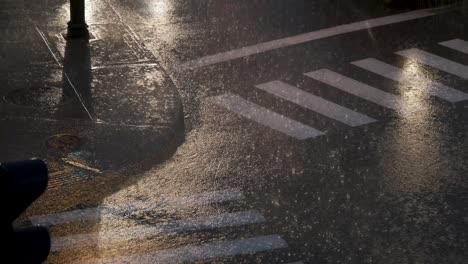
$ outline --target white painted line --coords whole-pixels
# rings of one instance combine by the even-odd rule
[[[468,54],[468,41],[466,41],[459,39],[456,39],[452,40],[439,43],[440,45]]]
[[[272,235],[268,236],[262,236],[237,240],[211,243],[194,246],[187,246],[179,248],[163,250],[153,252],[139,255],[126,256],[109,259],[104,259],[86,262],[79,262],[82,264],[89,264],[94,263],[99,264],[130,263],[146,264],[161,263],[165,263],[169,264],[176,263],[184,263],[226,257],[230,257],[261,252],[287,248],[287,243],[278,235]]]
[[[33,225],[40,226],[47,226],[63,224],[70,222],[81,221],[88,221],[92,220],[99,219],[104,208],[96,207],[95,208],[91,208],[75,210],[46,215],[38,215],[29,217],[29,219]]]
[[[216,54],[207,56],[181,64],[180,68],[189,69],[193,69],[211,65],[244,57],[294,45],[343,34],[376,27],[427,17],[435,15],[441,12],[431,12],[440,10],[439,8],[437,9],[423,9],[415,11],[394,15],[371,19],[353,23],[341,25],[306,33],[262,43]]]
[[[264,108],[233,94],[226,94],[210,98],[215,103],[223,107],[244,117],[263,125],[300,140],[317,137],[324,134],[324,133],[316,129]]]
[[[272,81],[272,82],[256,85],[256,87],[281,98],[289,101],[333,119],[354,127],[370,123],[377,121],[376,120],[365,115],[326,100],[320,97],[313,95],[295,87],[280,81]]]
[[[416,62],[428,65],[432,67],[463,78],[468,79],[468,66],[458,63],[436,55],[429,53],[425,51],[413,48],[413,49],[404,50],[402,51],[396,52],[396,54],[403,56]]]
[[[110,230],[101,231],[97,233],[92,233],[53,238],[51,250],[57,251],[69,248],[96,245],[100,245],[133,240],[140,240],[149,239],[164,235],[187,232],[194,231],[200,231],[219,228],[239,226],[264,222],[265,218],[256,210],[250,210],[241,212],[220,214],[215,216],[208,216],[185,220],[180,220],[167,223],[162,223],[149,226],[140,226],[120,228],[114,228]]]
[[[352,62],[352,64],[372,72],[401,83],[405,85],[408,85],[415,89],[421,90],[430,94],[446,100],[453,103],[468,99],[468,94],[462,92],[427,78],[411,69],[406,70],[393,66],[372,58],[370,58],[359,61]]]
[[[418,106],[412,106],[404,103],[399,97],[358,81],[327,69],[322,69],[313,72],[305,73],[305,75],[309,77],[327,84],[341,90],[382,106],[396,111],[400,113],[406,113],[418,110]]]
[[[225,202],[245,199],[245,197],[239,189],[230,189],[203,193],[185,197],[167,197],[161,200],[153,201],[138,202],[136,201],[129,205],[110,206],[110,205],[92,208],[75,210],[40,216],[33,216],[29,218],[33,225],[42,226],[60,225],[71,222],[97,220],[104,214],[125,214],[137,211],[153,211],[193,207]]]

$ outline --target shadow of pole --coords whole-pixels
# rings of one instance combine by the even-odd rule
[[[62,108],[58,113],[64,117],[94,120],[93,113],[93,108],[91,86],[92,81],[91,60],[89,41],[87,38],[67,38],[63,66],[63,83]]]

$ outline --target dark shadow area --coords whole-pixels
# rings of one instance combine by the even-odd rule
[[[410,1],[406,0],[384,0],[384,3],[388,5],[389,7],[397,9],[410,9],[427,8],[440,6],[463,2],[463,0],[414,0]]]
[[[51,242],[48,229],[44,227],[27,227],[15,226],[14,223],[19,216],[45,191],[48,183],[48,171],[44,162],[40,160],[26,160],[0,164],[0,204],[2,211],[0,221],[0,252],[3,262],[1,263],[28,263],[32,264],[41,263],[48,257],[51,246]]]
[[[62,118],[75,118],[92,120],[93,116],[91,86],[92,79],[91,64],[91,59],[89,41],[87,38],[72,38],[66,40],[66,45],[63,64],[63,92],[61,106],[57,112]]]

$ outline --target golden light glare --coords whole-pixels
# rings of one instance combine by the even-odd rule
[[[168,2],[164,0],[160,0],[150,4],[149,7],[151,14],[160,18],[163,17],[167,16],[170,6]]]
[[[402,68],[400,79],[405,81],[399,84],[399,88],[401,96],[402,103],[410,109],[415,108],[419,109],[423,111],[427,106],[427,100],[428,95],[427,90],[431,89],[431,85],[426,76],[426,72],[424,68],[422,68],[420,64],[412,60],[406,60]]]

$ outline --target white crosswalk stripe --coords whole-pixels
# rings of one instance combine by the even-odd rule
[[[418,110],[418,107],[405,104],[398,96],[388,93],[376,88],[327,69],[321,69],[313,72],[305,73],[305,75],[309,77],[327,84],[341,90],[359,97],[374,103],[401,113],[412,112]]]
[[[33,225],[42,226],[47,226],[64,224],[70,222],[98,220],[102,215],[109,214],[125,214],[137,211],[141,212],[150,211],[159,211],[163,210],[187,208],[196,206],[200,206],[231,201],[236,201],[245,199],[245,197],[239,189],[229,189],[225,190],[209,192],[183,197],[167,197],[161,200],[155,201],[144,201],[146,202],[135,201],[131,204],[125,205],[110,205],[92,208],[82,209],[63,212],[46,215],[34,216],[29,218]]]
[[[459,39],[453,39],[455,40],[451,40],[439,43],[440,45],[468,54],[468,41],[466,41]]]
[[[287,243],[278,235],[271,235],[269,236],[264,236],[228,241],[218,242],[200,245],[195,245],[172,249],[162,250],[144,254],[127,256],[109,259],[104,259],[86,262],[79,262],[82,264],[89,264],[93,263],[100,264],[129,263],[147,264],[160,263],[165,263],[169,264],[174,263],[179,263],[192,262],[202,260],[207,260],[216,258],[229,257],[265,251],[269,251],[279,249],[283,249],[287,247]]]
[[[284,116],[267,109],[244,99],[238,96],[230,94],[226,94],[210,98],[213,102],[229,110],[263,125],[295,138],[302,140],[319,136],[324,134],[324,133],[316,129]]]
[[[106,245],[111,246],[134,240],[144,242],[159,237],[190,232],[201,232],[225,228],[236,228],[242,226],[265,223],[267,219],[258,211],[253,209],[227,213],[220,213],[154,224],[135,224],[135,222],[118,222],[114,220],[123,213],[136,213],[172,209],[177,210],[199,206],[205,206],[215,203],[244,200],[246,196],[238,189],[233,188],[224,190],[208,192],[190,196],[165,198],[158,202],[146,203],[138,203],[127,205],[99,207],[72,211],[41,216],[34,216],[30,218],[35,225],[54,225],[69,224],[85,220],[99,221],[99,232],[60,236],[52,236],[51,241],[51,251],[58,254],[67,250],[82,247],[93,247]],[[267,235],[235,240],[226,240],[198,245],[188,245],[178,248],[165,249],[138,255],[128,255],[122,254],[110,259],[97,259],[86,263],[177,263],[228,257],[287,248],[287,243],[278,235]],[[106,221],[110,221],[111,225],[106,225]]]
[[[56,251],[79,246],[86,246],[98,244],[106,244],[131,240],[138,239],[148,239],[159,236],[192,231],[201,231],[210,229],[214,229],[226,227],[231,227],[264,222],[265,218],[256,210],[251,210],[242,212],[219,214],[220,215],[202,217],[186,220],[180,220],[166,223],[162,223],[149,226],[138,226],[101,231],[98,233],[91,233],[52,238],[52,251]]]
[[[395,53],[420,63],[428,65],[432,67],[463,78],[468,79],[468,66],[455,62],[419,49],[410,49],[401,51]]]
[[[353,127],[367,124],[378,121],[364,113],[360,113],[302,90],[279,80],[269,82],[257,85],[255,87],[287,101],[292,102],[302,107],[313,111],[322,115]],[[215,103],[246,118],[290,136],[300,139],[315,138],[325,133],[248,101],[238,96],[230,94],[225,94],[210,98]],[[468,100],[468,94],[428,78],[421,72],[416,71],[414,67],[400,68],[372,58],[368,58],[350,63],[368,71],[398,82],[413,89],[432,95],[453,103]],[[411,104],[398,95],[383,91],[377,88],[328,69],[323,69],[305,73],[304,75],[352,95],[395,111],[402,115],[422,110],[421,106],[417,104]],[[419,65],[423,64],[462,78],[468,79],[468,66],[416,48],[396,52],[396,53],[414,62],[410,65]],[[438,43],[439,44],[468,54],[468,42],[458,39]]]
[[[256,85],[257,88],[283,99],[337,121],[353,127],[376,122],[376,119],[320,97],[309,93],[279,80]],[[229,94],[212,97],[212,101],[221,106],[246,118],[290,136],[300,139],[315,138],[325,133],[248,101],[238,96]],[[322,69],[311,72],[304,73],[304,75],[311,78],[329,85],[340,90],[368,101],[395,111],[402,115],[422,110],[420,105],[412,104],[398,95],[386,92],[367,84],[327,69]],[[373,58],[351,62],[351,63],[366,70],[398,82],[404,85],[440,98],[453,103],[468,100],[468,94],[466,93],[425,77],[423,73],[415,71],[413,67],[399,68]],[[462,78],[468,79],[468,66],[425,51],[415,48],[394,52],[413,61],[413,65],[423,64]],[[463,52],[468,54],[468,42],[460,39],[452,39],[438,44]]]
[[[338,121],[354,127],[370,123],[377,121],[376,120],[365,115],[354,111],[319,97],[306,92],[295,87],[280,81],[275,81],[255,86],[258,88],[286,100],[290,101],[303,107],[311,110]]]
[[[425,77],[410,70],[406,70],[385,63],[373,58],[369,58],[363,60],[351,62],[352,64],[372,72],[393,80],[412,87],[412,88],[421,90],[435,96],[453,103],[462,101],[468,99],[468,94],[447,86],[435,81],[433,81]]]

